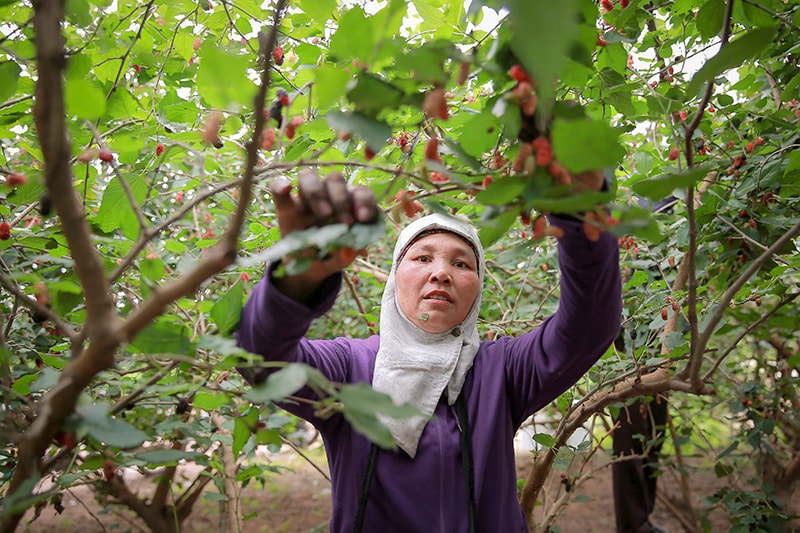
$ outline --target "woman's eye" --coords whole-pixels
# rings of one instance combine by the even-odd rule
[[[430,261],[430,258],[427,256],[421,256],[417,258],[417,261],[426,263]]]

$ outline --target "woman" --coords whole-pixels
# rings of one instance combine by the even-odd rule
[[[497,532],[527,531],[526,520],[518,503],[513,443],[515,432],[527,417],[557,397],[584,374],[613,341],[620,326],[621,300],[617,239],[605,233],[595,243],[588,240],[579,221],[551,216],[551,223],[565,230],[559,241],[561,289],[559,309],[536,329],[521,336],[480,342],[476,326],[485,266],[483,250],[474,229],[461,219],[435,214],[411,223],[399,236],[382,301],[379,336],[360,339],[309,340],[304,337],[312,320],[324,314],[334,303],[341,281],[341,272],[355,257],[350,251],[339,251],[300,275],[273,278],[274,264],[255,288],[243,311],[238,337],[241,346],[272,361],[300,362],[312,365],[334,382],[368,382],[398,402],[411,402],[429,416],[386,421],[400,448],[396,451],[379,450],[340,416],[320,420],[309,405],[285,403],[281,406],[316,425],[323,437],[332,478],[333,510],[331,531],[461,532],[466,531]],[[272,187],[281,233],[332,222],[368,222],[376,218],[377,208],[369,189],[349,189],[341,176],[334,173],[322,181],[311,171],[303,171],[298,180],[298,196],[293,196],[287,180],[276,180]],[[574,177],[586,187],[600,191],[604,181],[598,172]],[[263,381],[268,371],[262,370],[249,378]],[[299,395],[312,396],[312,392],[304,389]]]

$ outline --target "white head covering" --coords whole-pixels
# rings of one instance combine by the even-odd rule
[[[481,289],[483,285],[485,265],[484,252],[476,231],[469,222],[441,214],[432,214],[414,221],[402,231],[395,246],[391,270],[383,293],[380,320],[380,345],[376,360],[373,378],[373,389],[386,393],[398,404],[409,403],[419,408],[426,416],[397,419],[381,416],[381,421],[386,424],[402,449],[414,458],[422,432],[446,388],[449,405],[454,404],[463,386],[466,374],[471,367],[479,346],[477,323],[481,300],[480,289],[469,313],[461,324],[444,333],[432,333],[424,331],[409,320],[400,309],[397,299],[396,274],[397,267],[405,251],[421,234],[438,230],[452,233],[466,240],[475,250]]]

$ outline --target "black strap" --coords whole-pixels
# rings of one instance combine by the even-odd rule
[[[471,437],[466,401],[463,395],[459,395],[456,404],[456,412],[460,427],[460,436],[462,456],[462,463],[467,491],[469,533],[475,533],[476,529],[475,521],[476,517],[475,486],[473,456]]]
[[[467,492],[468,512],[468,533],[476,533],[476,512],[474,470],[473,455],[470,429],[466,401],[463,395],[459,395],[456,404],[456,412],[460,433],[460,440],[462,455],[462,464]],[[372,443],[370,449],[366,471],[362,486],[358,509],[353,529],[354,533],[362,533],[365,512],[376,464],[378,448],[376,444]]]
[[[361,533],[363,526],[365,512],[371,484],[374,474],[377,456],[378,448],[376,444],[372,443],[370,448],[370,452],[368,458],[367,468],[363,482],[359,504],[354,526],[354,533]]]

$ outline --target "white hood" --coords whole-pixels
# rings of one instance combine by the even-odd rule
[[[416,452],[420,436],[445,390],[449,404],[454,404],[463,386],[466,374],[471,367],[479,346],[477,323],[481,300],[481,289],[467,317],[461,324],[444,333],[426,332],[412,323],[400,310],[396,295],[396,271],[398,263],[406,249],[423,233],[432,230],[448,231],[461,237],[473,245],[478,261],[478,272],[482,289],[485,269],[484,252],[475,229],[468,221],[441,214],[432,214],[414,221],[402,231],[395,246],[391,270],[383,293],[380,320],[380,347],[377,355],[373,379],[373,389],[386,393],[398,404],[409,403],[419,408],[426,416],[398,419],[381,416],[381,421],[387,425],[401,448],[413,458]]]

